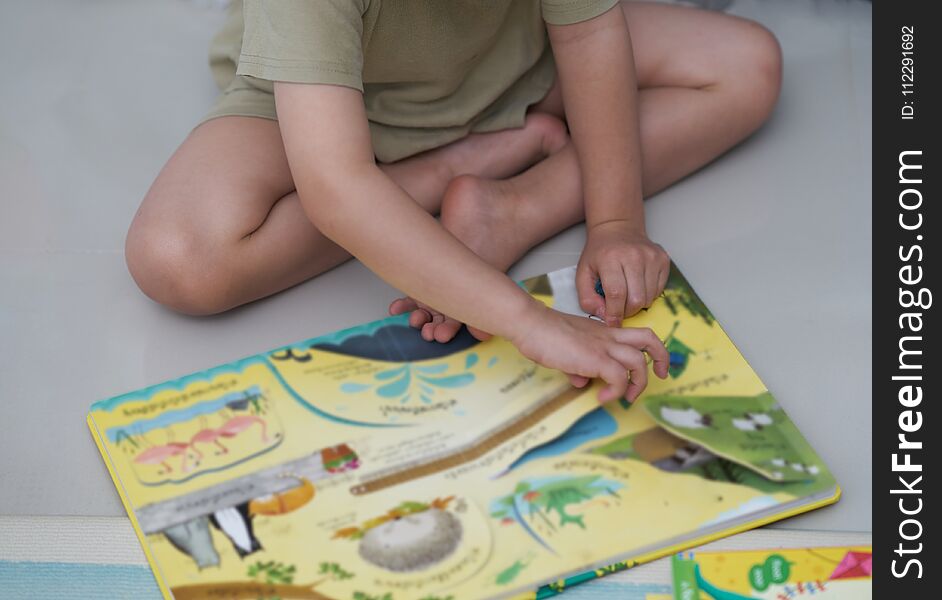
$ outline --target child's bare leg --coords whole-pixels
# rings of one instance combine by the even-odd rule
[[[770,116],[780,89],[781,57],[775,37],[755,23],[721,14],[661,4],[625,2],[621,4],[630,28],[638,78],[644,194],[650,196],[715,159],[756,130]],[[584,218],[579,170],[574,149],[570,145],[522,174],[504,182],[466,176],[454,180],[445,195],[441,217],[443,225],[491,264],[506,270],[532,247]],[[423,337],[447,342],[461,325],[432,311],[415,311],[409,322],[423,328]],[[562,95],[557,85],[534,109],[565,117]],[[397,313],[410,306],[408,301],[391,306]]]
[[[242,117],[224,117],[207,122],[193,131],[165,166],[145,198],[131,226],[126,243],[127,267],[142,290],[154,300],[186,314],[216,313],[271,294],[301,282],[350,258],[348,254],[317,231],[304,214],[294,188],[277,123],[268,120]],[[464,172],[495,178],[506,177],[520,171],[565,143],[565,128],[557,118],[546,115],[532,115],[522,129],[473,135],[453,144],[394,164],[383,165],[383,169],[429,212],[437,212],[447,183]]]

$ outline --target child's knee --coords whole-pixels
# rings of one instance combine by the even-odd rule
[[[207,254],[208,248],[199,242],[198,237],[177,228],[136,218],[128,233],[125,246],[126,262],[130,273],[141,290],[154,301],[181,313],[192,315],[206,315],[221,312],[228,308],[225,290],[221,283],[218,272],[209,264],[211,259]]]
[[[757,125],[763,123],[771,114],[778,100],[781,88],[782,74],[782,54],[780,45],[774,34],[762,25],[752,21],[744,21],[742,36],[742,68],[744,72],[739,74],[740,79],[747,88],[745,93],[750,105],[749,114],[757,120]]]

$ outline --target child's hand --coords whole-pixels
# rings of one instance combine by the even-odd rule
[[[644,232],[627,226],[621,221],[598,224],[587,231],[587,241],[577,268],[576,285],[582,309],[588,313],[603,318],[609,326],[620,327],[622,320],[651,305],[664,289],[670,271],[670,259],[662,247],[650,240]],[[600,278],[605,294],[604,299],[596,293],[595,284]]]
[[[527,316],[520,320],[519,333],[510,340],[524,356],[544,366],[561,370],[569,375],[571,383],[577,387],[584,387],[591,378],[601,377],[608,385],[599,393],[599,401],[606,402],[623,396],[633,402],[647,385],[646,353],[654,360],[654,374],[663,379],[668,375],[669,355],[662,342],[650,329],[626,328],[609,328],[589,318],[569,315],[536,304]]]

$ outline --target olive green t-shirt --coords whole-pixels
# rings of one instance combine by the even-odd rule
[[[554,81],[555,67],[547,39],[546,24],[569,24],[593,18],[612,8],[619,0],[244,0],[242,41],[236,74],[249,86],[270,94],[273,81],[336,84],[362,91],[377,159],[389,162],[460,139],[471,132],[493,131],[522,125],[527,107],[543,98]]]

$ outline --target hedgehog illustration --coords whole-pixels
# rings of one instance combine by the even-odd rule
[[[403,502],[386,513],[370,519],[357,526],[343,528],[334,532],[333,539],[359,540],[358,552],[363,559],[376,566],[395,572],[408,572],[427,568],[445,559],[455,551],[462,539],[462,525],[458,518],[446,508],[456,497],[449,496],[444,498],[436,498],[429,503],[410,501]],[[459,499],[456,509],[463,504]]]
[[[366,532],[361,539],[358,550],[361,557],[368,562],[382,568],[396,572],[405,572],[421,570],[441,561],[455,551],[462,537],[462,529],[460,521],[448,511],[435,508],[431,508],[424,511],[392,519]]]

